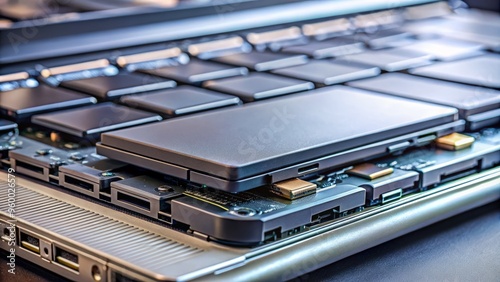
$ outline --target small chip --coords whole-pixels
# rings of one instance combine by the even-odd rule
[[[272,192],[290,200],[292,200],[312,194],[316,193],[317,185],[313,183],[299,179],[294,179],[290,180],[284,181],[274,184],[271,188]]]
[[[373,164],[369,163],[366,163],[358,165],[355,166],[351,169],[345,172],[351,175],[358,176],[366,179],[373,180],[390,174],[393,173],[394,169],[389,167],[379,167]]]
[[[436,139],[436,143],[438,147],[448,150],[455,151],[464,149],[471,146],[474,142],[475,140],[473,137],[466,135],[458,133],[453,133]]]

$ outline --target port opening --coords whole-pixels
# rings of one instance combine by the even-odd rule
[[[75,271],[79,271],[79,260],[78,255],[75,254],[66,250],[62,249],[59,247],[55,246],[54,259],[55,262],[63,266],[71,269]]]
[[[111,196],[101,193],[99,195],[99,199],[107,202],[111,202]]]
[[[141,209],[148,211],[150,211],[151,207],[151,205],[149,201],[145,199],[128,194],[124,193],[120,191],[117,191],[117,200],[124,203],[129,204]]]
[[[311,225],[317,224],[325,222],[330,221],[339,217],[339,212],[340,208],[338,205],[337,207],[330,209],[328,209],[319,213],[312,215],[311,220]]]
[[[440,177],[440,183],[451,181],[470,175],[479,172],[481,167],[481,161],[479,161],[477,165],[470,168],[451,173],[447,174],[441,174]]]
[[[17,168],[21,168],[32,171],[33,172],[44,175],[44,168],[39,166],[27,163],[22,161],[16,160],[16,166]]]
[[[71,185],[81,188],[85,190],[93,192],[94,190],[94,185],[91,183],[66,175],[64,175],[64,182]]]
[[[138,282],[141,281],[123,274],[115,271],[113,271],[111,275],[112,279],[111,281],[118,282]]]
[[[19,231],[20,235],[20,244],[21,248],[22,248],[36,254],[40,254],[40,240],[37,238],[33,236],[22,231]]]
[[[276,241],[276,240],[281,238],[281,227],[279,227],[268,231],[264,233],[264,241],[267,242]]]
[[[172,219],[170,214],[168,213],[164,213],[166,212],[159,211],[158,214],[158,219],[165,222],[170,224],[172,223]]]
[[[315,171],[319,169],[319,163],[316,163],[314,164],[299,168],[298,170],[298,174],[304,174],[309,173]]]
[[[392,201],[397,200],[401,198],[403,194],[403,190],[402,189],[399,189],[385,193],[380,196],[381,202],[381,204],[384,204]]]

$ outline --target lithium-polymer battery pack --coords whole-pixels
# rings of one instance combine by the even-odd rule
[[[238,180],[319,157],[398,136],[452,122],[457,119],[457,109],[399,98],[341,86],[336,86],[312,91],[261,103],[182,118],[134,128],[102,134],[102,142],[97,149],[98,153],[112,158],[132,154],[188,168],[193,170],[225,179]],[[127,157],[117,159],[127,162]]]

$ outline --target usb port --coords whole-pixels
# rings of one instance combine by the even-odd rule
[[[304,174],[312,172],[318,169],[319,169],[319,163],[316,163],[314,164],[299,168],[298,170],[298,174]]]
[[[148,211],[150,211],[151,207],[151,206],[149,201],[139,197],[134,196],[118,191],[117,192],[117,200],[124,203],[129,204],[141,209]]]
[[[18,168],[22,168],[33,172],[35,173],[44,175],[44,168],[39,166],[27,163],[22,161],[16,160],[16,170],[18,170]]]
[[[64,178],[64,182],[66,183],[74,186],[80,188],[90,191],[94,192],[94,188],[93,184],[67,175],[65,175]]]
[[[20,243],[22,248],[37,254],[40,254],[40,240],[37,238],[33,236],[20,231]]]
[[[319,213],[315,214],[311,217],[311,225],[317,224],[332,220],[338,218],[340,213],[339,214],[340,207],[334,207],[336,208],[326,210]]]
[[[79,264],[78,255],[72,253],[68,251],[62,249],[56,246],[55,249],[55,262],[56,262],[64,266],[76,271],[79,271]]]
[[[402,189],[398,189],[393,191],[385,193],[380,196],[381,198],[381,204],[384,204],[401,198],[402,196]]]

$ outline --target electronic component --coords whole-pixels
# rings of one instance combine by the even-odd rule
[[[415,171],[420,173],[419,187],[423,190],[433,187],[444,182],[460,178],[495,166],[499,164],[500,156],[500,142],[491,142],[500,136],[500,130],[492,129],[487,129],[480,133],[473,134],[478,138],[473,144],[466,148],[458,151],[453,151],[437,148],[432,144],[424,147],[408,150],[401,156],[382,159],[377,161],[377,165],[391,167],[395,169],[410,171]]]
[[[171,224],[171,207],[170,200],[182,196],[186,189],[175,183],[166,181],[159,177],[153,177],[144,175],[122,180],[111,183],[111,202],[116,205],[166,222]]]
[[[95,148],[91,147],[87,148],[77,148],[77,150],[63,149],[52,146],[23,137],[16,137],[16,144],[8,153],[10,164],[15,171],[44,181],[49,182],[59,183],[57,177],[61,166],[77,163],[83,164],[89,162],[95,161],[104,158],[95,154]],[[80,157],[74,157],[75,155]]]
[[[366,179],[373,180],[386,175],[393,173],[393,168],[389,167],[380,167],[370,163],[362,163],[364,164],[357,165],[351,169],[347,171],[345,171],[349,174],[361,177]]]
[[[172,218],[175,227],[176,223],[188,224],[191,233],[198,234],[203,234],[213,240],[218,240],[226,243],[254,245],[266,241],[270,241],[289,236],[307,229],[316,224],[330,221],[354,211],[359,210],[365,203],[365,190],[352,185],[341,184],[331,189],[324,189],[313,194],[291,201],[285,199],[272,193],[267,186],[235,194],[209,188],[200,187],[196,188],[189,187],[184,194],[185,196],[171,200]]]
[[[59,185],[64,187],[93,197],[99,199],[110,202],[111,198],[110,186],[112,182],[135,176],[134,169],[128,169],[127,164],[118,161],[107,159],[97,160],[99,161],[88,162],[84,164],[80,163],[74,163],[59,167]]]
[[[378,154],[387,154],[393,145],[403,142],[406,148],[418,144],[418,136],[434,135],[442,137],[444,129],[448,133],[445,123],[455,121],[457,109],[408,100],[342,86],[335,86],[280,98],[261,103],[182,118],[102,134],[102,142],[97,144],[97,153],[129,163],[141,161],[143,167],[156,171],[180,167],[190,170],[188,179],[193,182],[232,192],[238,192],[296,177],[317,169],[322,169],[359,160],[363,150],[371,150],[367,157],[373,154],[376,145]],[[327,161],[327,157],[353,148],[358,152],[336,158]],[[198,128],[201,124],[209,124],[213,130],[185,130],[185,128]],[[294,174],[286,177],[277,173],[278,168],[282,173],[287,169]],[[359,121],[360,126],[346,127],[346,123]],[[391,140],[389,145],[383,143],[398,136],[405,139]],[[304,112],[304,108],[315,109]],[[335,130],[323,130],[326,128],[335,128]],[[337,110],[331,110],[334,104]],[[458,120],[456,125],[464,123]],[[274,174],[270,180],[269,174]]]
[[[278,195],[293,201],[294,200],[317,192],[316,191],[317,185],[313,183],[296,178],[297,179],[288,180],[273,184],[271,187],[270,191]]]
[[[473,137],[466,135],[458,133],[452,133],[452,134],[440,137],[435,141],[438,147],[440,147],[444,149],[454,151],[461,150],[465,148],[469,147],[473,144],[475,140]]]
[[[412,171],[405,171],[388,167],[383,168],[377,167],[382,170],[389,171],[392,173],[377,177],[371,180],[367,180],[367,178],[363,178],[346,174],[340,174],[333,176],[338,179],[337,182],[354,185],[366,189],[366,201],[368,206],[379,204],[383,204],[398,199],[404,195],[419,191],[418,187],[419,179],[419,173]]]
[[[5,152],[11,149],[15,148],[15,143],[18,136],[18,126],[16,123],[9,121],[1,119],[0,120],[0,157],[4,158],[4,152]]]

